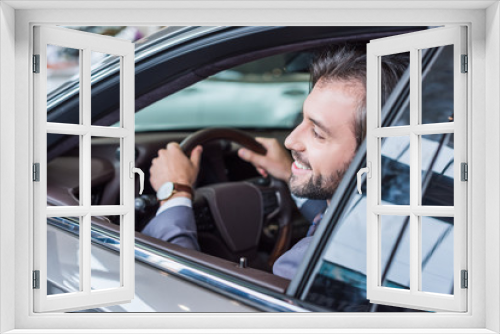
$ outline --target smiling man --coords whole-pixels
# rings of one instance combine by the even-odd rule
[[[352,46],[341,46],[327,49],[320,53],[311,66],[311,73],[313,88],[303,105],[303,120],[286,139],[285,147],[291,151],[291,155],[275,139],[256,138],[267,150],[266,155],[260,155],[245,149],[240,149],[238,153],[241,158],[253,164],[263,176],[270,174],[277,178],[288,182],[292,194],[300,198],[327,200],[328,204],[349,165],[366,134],[366,59],[364,48]],[[194,149],[189,159],[184,155],[177,143],[169,143],[167,148],[159,151],[159,156],[152,161],[150,182],[161,198],[162,189],[168,181],[183,185],[175,194],[162,203],[157,215],[142,232],[148,235],[189,248],[199,249],[196,236],[196,227],[191,207],[191,194],[189,188],[196,180],[202,151],[200,146]],[[309,245],[322,212],[319,212],[307,235],[276,261],[272,271],[277,275],[292,279]],[[406,59],[395,56],[383,57],[382,68],[382,104],[406,67]]]

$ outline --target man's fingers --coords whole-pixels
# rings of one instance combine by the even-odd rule
[[[167,145],[167,150],[168,148],[172,148],[174,147],[180,149],[180,147],[179,143],[175,142],[169,142]]]
[[[262,175],[263,177],[267,177],[268,175],[267,171],[265,169],[257,167],[256,170],[257,168],[258,173]]]
[[[246,161],[248,161],[249,157],[249,151],[247,149],[241,148],[238,151],[238,156],[242,159]]]
[[[270,140],[270,138],[262,137],[255,137],[255,140],[260,143],[264,145],[268,143]]]
[[[261,161],[265,157],[254,152],[244,148],[242,148],[238,150],[238,153],[239,157],[246,161],[250,162],[255,165],[258,165]]]
[[[274,145],[278,143],[276,139],[272,138],[260,137],[256,137],[255,140],[261,144],[268,150]]]
[[[192,150],[190,159],[193,165],[198,169],[200,164],[202,152],[203,151],[202,146],[198,145]]]
[[[238,155],[244,160],[253,164],[257,170],[259,174],[260,174],[265,177],[269,176],[267,170],[262,167],[262,164],[265,163],[266,157],[249,150],[243,148],[238,151]]]

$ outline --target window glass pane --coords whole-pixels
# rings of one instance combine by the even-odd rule
[[[91,169],[91,205],[118,205],[122,204],[120,183],[121,177],[120,158],[121,138],[116,138],[92,137],[92,141],[91,154],[92,158]]]
[[[438,123],[448,122],[453,120],[454,106],[454,77],[453,73],[454,67],[453,55],[454,56],[453,44],[439,48],[422,49],[422,54],[429,52],[440,52],[439,56],[422,81],[422,91],[421,124]]]
[[[75,124],[81,124],[80,109],[80,90],[79,86],[80,74],[80,50],[76,49],[51,45],[47,45],[47,91],[48,101],[63,90],[65,95],[71,92],[72,97],[66,104],[64,110],[58,110],[57,114],[51,112],[51,103],[47,104],[47,121],[53,122]]]
[[[402,104],[395,103],[394,108],[402,108],[403,112],[396,113],[396,110],[392,111],[388,111],[389,114],[396,115],[397,119],[392,119],[388,126],[404,126],[410,124],[410,110],[409,106],[410,88],[409,81],[406,86],[400,91],[398,97],[402,103]],[[386,91],[387,87],[393,87],[399,81],[401,77],[395,75],[393,70],[391,72],[382,70],[380,77],[382,90],[381,103],[382,109],[384,106],[386,101],[389,97]],[[401,73],[408,71],[410,64],[410,52],[404,52],[402,53],[389,55],[380,57],[381,65],[383,69],[389,65],[394,67],[395,60],[399,61],[402,64],[406,64],[402,70],[401,68]]]
[[[111,55],[98,52],[92,51],[91,56],[92,81],[91,90],[91,125],[106,125],[110,123],[105,123],[103,117],[110,113],[119,117],[121,116],[121,112],[114,112],[120,110],[121,103],[120,94],[120,86],[121,71],[117,70],[113,75],[107,76],[104,81],[102,78],[102,70],[98,69],[105,63],[109,65],[105,66],[109,69],[115,66],[114,64],[120,64],[121,60],[121,57]],[[120,126],[120,121],[119,119],[115,126]]]
[[[71,145],[72,148],[63,156],[51,159],[50,150],[48,150],[47,179],[47,205],[52,206],[65,206],[80,205],[79,197],[81,165],[80,156],[80,136],[72,135],[47,134],[47,144],[49,148],[59,145],[64,141],[64,145]],[[60,150],[65,149],[61,145]]]
[[[360,273],[334,263],[323,261],[322,265],[314,277],[313,282],[306,296],[305,300],[314,304],[339,312],[369,312],[372,305],[366,298],[366,278],[365,274]]]
[[[47,248],[47,294],[50,295],[80,291],[80,244],[79,235],[80,217],[54,217],[47,219],[47,244],[51,246]]]
[[[368,312],[372,306],[366,298],[366,191],[361,195],[354,193],[346,211],[347,215],[339,221],[335,232],[331,237],[320,267],[314,276],[313,282],[306,295],[306,300],[334,311],[341,312]]]
[[[441,206],[454,206],[454,134],[440,134],[438,135],[425,135],[421,136],[422,186],[422,205]]]
[[[331,242],[332,246],[327,249],[324,258],[330,262],[348,269],[362,274],[366,274],[366,197],[365,193],[363,195],[353,196],[347,215],[338,224],[336,232],[333,236]]]
[[[380,216],[380,241],[381,263],[381,278],[382,286],[403,289],[409,289],[410,277],[410,245],[409,216]]]
[[[452,217],[421,217],[421,223],[422,269],[422,291],[449,294],[453,294],[454,274],[453,254],[454,242],[453,234],[454,220]]]
[[[410,141],[409,136],[398,136],[396,137],[388,137],[382,140],[381,175],[381,204],[402,205],[410,205],[410,174],[409,163]]]
[[[397,312],[408,310],[396,307],[372,304],[366,298],[366,194],[360,195],[356,192],[352,194],[351,200],[346,209],[346,213],[339,221],[329,241],[321,263],[315,270],[311,284],[306,294],[306,300],[315,304],[337,312],[384,312],[388,311]],[[390,247],[394,247],[397,234],[401,229],[405,218],[400,215],[386,218],[392,225],[392,230],[384,231],[384,250],[386,254],[384,260],[387,264],[390,256]],[[404,279],[400,282],[397,275],[391,271],[386,284],[392,287],[398,287],[409,284]],[[399,246],[408,248],[395,258],[399,261],[409,252],[406,232]],[[392,270],[401,270],[402,266],[393,263]],[[405,279],[409,280],[409,267],[405,267],[407,274]]]
[[[91,289],[95,290],[111,288],[116,288],[121,286],[120,279],[120,242],[119,229],[121,216],[102,216],[98,217],[92,217],[91,230],[92,243],[91,256]],[[104,230],[101,226],[112,224],[117,225],[117,234]]]

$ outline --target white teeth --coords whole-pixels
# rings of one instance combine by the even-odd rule
[[[309,168],[299,163],[300,162],[295,161],[295,165],[300,169],[305,170],[311,170],[311,168]]]

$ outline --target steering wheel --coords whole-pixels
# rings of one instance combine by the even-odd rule
[[[293,204],[287,183],[272,177],[264,182],[226,182],[227,178],[220,183],[195,189],[195,198],[200,195],[208,205],[210,213],[225,243],[233,254],[242,254],[255,252],[258,245],[263,224],[267,223],[272,219],[277,219],[279,228],[277,240],[268,260],[268,266],[272,268],[273,262],[287,250],[291,239],[291,220]],[[244,132],[228,128],[210,128],[201,130],[190,135],[181,142],[180,146],[186,155],[190,156],[192,150],[198,145],[203,145],[216,140],[227,140],[238,144],[259,154],[266,154],[266,149],[251,136]],[[219,170],[224,167],[221,157],[217,157]]]

